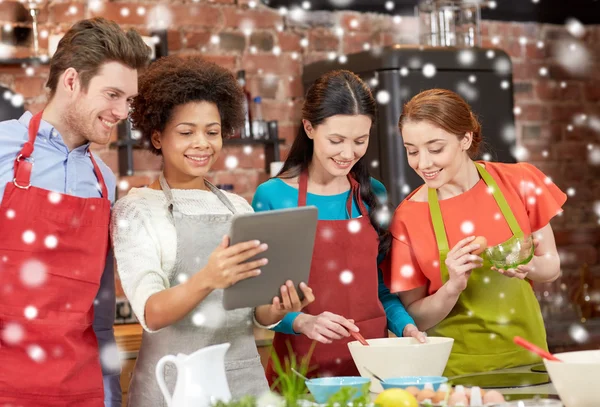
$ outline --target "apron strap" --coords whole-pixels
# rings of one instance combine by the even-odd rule
[[[159,183],[167,201],[167,205],[170,213],[175,217],[176,216],[178,217],[182,215],[177,209],[173,198],[172,191],[165,178],[162,171],[159,176]],[[208,187],[211,192],[215,194],[218,198],[233,214],[237,213],[235,207],[222,191],[212,184],[208,180],[204,179],[204,184]]]
[[[13,182],[16,187],[23,189],[28,189],[31,185],[31,176],[33,165],[33,158],[31,158],[34,148],[34,144],[38,131],[43,111],[40,111],[30,119],[28,130],[28,140],[21,149],[15,160],[14,171],[14,177]]]
[[[445,253],[449,251],[449,247],[446,233],[442,215],[437,195],[437,189],[428,188],[428,199],[430,214],[436,238],[438,249],[441,253]]]
[[[16,187],[23,189],[28,189],[31,185],[31,176],[33,165],[33,157],[30,157],[34,150],[34,145],[40,125],[43,113],[43,110],[31,117],[28,127],[28,141],[24,144],[15,160],[14,177],[13,182]],[[104,178],[98,165],[94,158],[92,153],[88,150],[95,174],[98,180],[102,197],[108,199],[108,193]]]
[[[347,202],[347,210],[350,218],[351,218],[352,208],[352,197],[354,196],[358,205],[360,213],[363,217],[369,217],[369,213],[361,197],[360,192],[360,185],[354,178],[350,173],[348,176],[349,182],[350,180],[352,190]]]
[[[99,167],[96,162],[91,151],[89,151],[89,153],[94,169],[95,174],[98,180],[101,190],[102,197],[109,199],[108,198],[108,193],[104,178]]]
[[[233,214],[234,214],[238,213],[233,204],[222,191],[207,180],[205,178],[204,182],[205,184],[219,199]]]
[[[493,177],[489,174],[481,164],[474,162],[479,173],[486,184],[491,190],[493,196],[510,228],[513,235],[520,238],[524,234],[506,200]],[[428,198],[429,208],[438,246],[440,253],[449,251],[449,247],[442,215],[437,194],[437,190],[429,188],[428,193]]]
[[[307,198],[308,171],[307,170],[303,170],[300,174],[299,178],[298,201],[298,207],[302,207],[306,206]]]
[[[348,173],[348,179],[350,183],[351,187],[349,195],[347,199],[346,206],[348,216],[351,220],[353,198],[355,198],[358,204],[361,215],[365,217],[369,217],[369,213],[360,196],[360,186],[356,180]],[[298,206],[301,207],[306,206],[308,179],[308,170],[301,171],[299,178],[298,201]]]
[[[493,178],[481,164],[475,162],[475,165],[479,173],[486,184],[491,190],[493,196],[500,209],[512,232],[514,236],[521,238],[524,234],[509,205],[497,184]]]

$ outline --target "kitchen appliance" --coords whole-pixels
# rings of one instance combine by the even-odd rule
[[[356,73],[369,84],[378,102],[378,114],[372,130],[366,157],[373,177],[383,182],[388,191],[389,203],[395,207],[414,189],[423,183],[422,179],[409,167],[397,124],[404,104],[413,96],[424,90],[435,88],[444,88],[457,92],[469,103],[481,122],[484,142],[480,158],[504,162],[516,162],[514,155],[516,137],[513,111],[512,66],[509,56],[503,51],[498,49],[407,46],[391,46],[375,52],[369,51],[348,55],[345,63],[335,60],[320,61],[304,66],[303,81],[306,90],[320,75],[332,70],[345,69]]]

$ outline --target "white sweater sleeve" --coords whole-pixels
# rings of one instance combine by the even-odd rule
[[[151,212],[145,198],[137,196],[127,196],[117,201],[114,207],[111,222],[111,232],[118,272],[124,292],[143,328],[149,332],[153,332],[147,326],[145,320],[145,304],[150,296],[169,287],[169,281],[167,273],[161,268],[161,254],[159,241],[156,234],[156,229],[152,227],[151,218]]]

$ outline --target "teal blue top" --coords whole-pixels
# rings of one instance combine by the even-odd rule
[[[257,189],[253,199],[252,206],[256,212],[296,207],[298,202],[298,189],[291,186],[278,178],[273,178],[260,185]],[[379,286],[378,295],[387,316],[388,329],[401,338],[405,325],[414,324],[414,320],[410,317],[397,295],[391,293],[383,281],[383,275],[379,269],[378,276]],[[318,220],[343,220],[347,218],[346,204],[350,191],[344,193],[333,195],[320,195],[307,193],[307,206],[316,206],[318,210]],[[289,312],[278,325],[273,328],[274,331],[289,334],[295,334],[292,325],[299,312]],[[387,192],[383,184],[371,177],[371,186],[376,197],[382,201],[387,200]],[[361,215],[356,201],[353,201],[352,219]],[[377,260],[377,265],[384,259],[380,256]]]

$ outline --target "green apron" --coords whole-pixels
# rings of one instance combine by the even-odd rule
[[[473,270],[466,289],[462,293],[450,314],[442,321],[427,332],[429,336],[454,337],[454,344],[444,375],[448,377],[526,365],[540,362],[541,358],[513,343],[514,336],[521,336],[547,351],[546,333],[539,304],[528,281],[506,277],[491,269],[490,261],[483,254],[484,262],[481,268]],[[436,189],[429,189],[428,194],[429,207],[440,255],[440,264],[442,283],[448,282],[449,276],[445,262],[449,249],[448,242]],[[494,180],[480,164],[475,163],[480,175],[490,190],[513,234],[512,239],[523,236],[523,232],[503,195]]]

